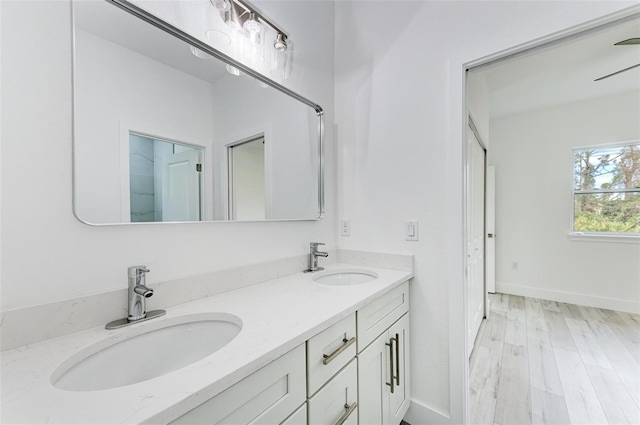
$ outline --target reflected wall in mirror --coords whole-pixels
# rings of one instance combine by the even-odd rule
[[[78,219],[91,224],[233,220],[312,220],[322,216],[321,108],[297,96],[245,74],[233,75],[225,69],[228,64],[209,55],[195,55],[191,45],[105,1],[74,1],[74,210]]]

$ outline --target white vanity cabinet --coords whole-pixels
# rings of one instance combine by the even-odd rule
[[[358,311],[358,356],[359,424],[398,425],[408,410],[410,393],[410,373],[409,350],[410,344],[408,302],[408,283],[406,283]],[[373,341],[367,344],[374,337]]]
[[[177,419],[173,424],[238,424],[327,425],[399,425],[409,407],[409,286],[406,282],[312,337],[303,344]]]
[[[221,393],[217,395],[175,420],[172,424],[263,424],[268,425],[279,424],[287,420],[289,424],[296,425],[300,423],[295,421],[300,417],[295,415],[296,411],[305,401],[306,388],[305,345],[301,345],[250,375]]]

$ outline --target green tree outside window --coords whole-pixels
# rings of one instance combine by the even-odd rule
[[[577,232],[636,233],[640,235],[640,141],[629,144],[614,146],[574,149],[574,215],[573,230]]]

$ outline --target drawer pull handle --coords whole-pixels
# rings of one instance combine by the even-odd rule
[[[356,337],[353,337],[348,340],[345,338],[343,338],[343,345],[342,345],[335,351],[329,355],[323,354],[323,365],[327,365],[331,362],[339,355],[344,351],[356,341]]]
[[[396,385],[399,386],[400,384],[400,355],[399,351],[400,341],[400,337],[398,333],[395,334],[396,348],[396,374],[397,372],[396,379]]]
[[[391,387],[390,391],[393,395],[394,391],[394,386],[395,382],[393,370],[394,370],[394,359],[393,342],[394,338],[390,338],[389,343],[385,343],[385,345],[389,347],[389,358],[390,362],[389,363],[390,383],[388,382],[385,384]]]
[[[355,402],[351,405],[345,404],[344,406],[346,410],[346,411],[338,420],[335,425],[342,425],[349,417],[357,407],[357,402]]]

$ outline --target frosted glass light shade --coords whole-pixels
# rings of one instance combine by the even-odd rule
[[[273,49],[272,54],[272,61],[270,73],[272,77],[282,80],[286,80],[290,77],[292,70],[292,56],[293,48],[292,43],[288,41],[287,44],[287,49],[283,51]]]

